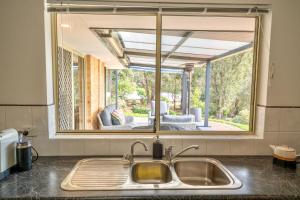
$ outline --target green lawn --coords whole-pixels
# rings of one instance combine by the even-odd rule
[[[245,131],[248,131],[249,129],[249,125],[245,124],[236,123],[234,122],[228,121],[221,119],[209,118],[209,121],[222,123],[225,124],[231,125],[239,128]]]
[[[137,113],[129,112],[128,112],[123,113],[127,116],[140,117],[148,117],[148,114]]]

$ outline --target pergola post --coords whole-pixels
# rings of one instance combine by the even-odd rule
[[[115,82],[115,106],[117,110],[118,108],[118,70],[116,70],[115,73],[116,77]]]
[[[181,100],[181,104],[182,114],[186,114],[187,112],[187,102],[188,90],[187,85],[188,81],[187,78],[188,80],[188,75],[186,71],[187,70],[184,70],[182,76],[182,85]]]
[[[211,74],[211,61],[207,61],[206,66],[206,71],[205,88],[205,112],[204,127],[208,127],[209,110],[210,98],[210,90]]]
[[[186,64],[185,68],[183,72],[182,79],[182,99],[181,104],[182,110],[182,114],[189,114],[190,112],[190,107],[191,89],[191,85],[192,73],[194,68],[194,64]]]

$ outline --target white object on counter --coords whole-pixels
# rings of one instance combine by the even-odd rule
[[[13,166],[16,165],[16,144],[18,141],[18,134],[17,130],[13,129],[8,129],[0,131],[0,181],[2,177],[8,174],[9,173],[9,169]]]
[[[299,155],[296,154],[296,150],[294,148],[290,147],[287,145],[270,145],[270,146],[273,150],[273,156],[277,157],[278,159],[290,161],[295,161]]]

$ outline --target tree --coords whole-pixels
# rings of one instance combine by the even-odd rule
[[[175,111],[176,109],[176,99],[179,94],[180,94],[181,90],[181,74],[169,73],[162,73],[161,78],[161,92],[165,92],[172,95],[173,110]]]
[[[118,94],[121,99],[125,100],[126,96],[127,95],[135,91],[136,91],[136,85],[133,79],[134,74],[133,74],[132,70],[128,69],[123,69],[125,70],[120,70],[118,73]]]
[[[246,51],[217,61],[212,63],[211,84],[211,106],[210,104],[211,113],[215,115],[217,119],[218,118],[223,118],[228,116],[233,117],[239,114],[240,110],[249,109],[250,102],[251,96],[251,87],[252,59],[253,51]]]

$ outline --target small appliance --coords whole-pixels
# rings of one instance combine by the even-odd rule
[[[17,130],[13,129],[8,129],[0,131],[0,176],[0,180],[4,178],[10,174],[12,169],[16,164],[16,144],[18,141],[18,134]]]
[[[23,134],[24,133],[20,133],[19,136],[19,140],[16,146],[16,154],[17,162],[16,169],[19,171],[26,171],[31,169],[32,167],[32,163],[38,159],[38,154],[36,150],[34,148],[31,143]],[[36,155],[35,159],[33,160],[32,150],[35,151]]]
[[[299,162],[297,162],[297,157],[300,157],[297,154],[295,149],[287,145],[270,145],[270,146],[273,151],[273,163],[284,167],[292,168],[296,168],[296,164],[299,164]]]

